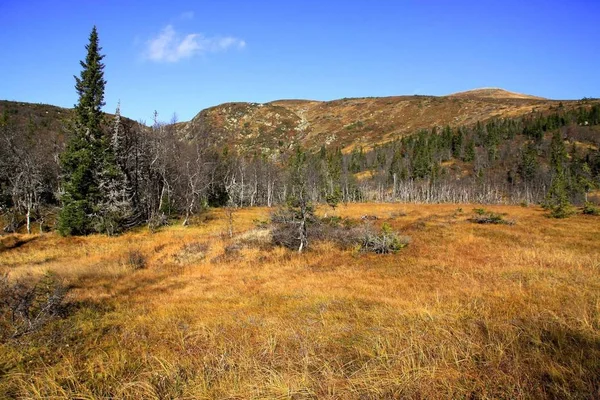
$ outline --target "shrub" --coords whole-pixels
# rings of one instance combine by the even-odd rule
[[[163,213],[155,213],[151,215],[151,216],[148,220],[148,226],[149,230],[153,233],[159,229],[160,227],[168,225],[169,223],[168,217]]]
[[[142,269],[146,267],[146,257],[138,250],[130,250],[126,255],[126,264],[130,267],[135,270]]]
[[[273,244],[284,247],[301,251],[308,247],[308,239],[313,231],[312,226],[319,223],[319,221],[314,214],[314,209],[309,205],[305,205],[301,207],[290,207],[279,209],[271,215],[271,221],[273,225],[272,234],[272,240]]]
[[[0,341],[4,341],[10,338],[17,338],[23,335],[37,331],[52,319],[64,314],[65,308],[63,303],[67,290],[52,274],[47,274],[33,285],[28,285],[22,282],[10,283],[7,275],[0,276]]]
[[[279,223],[275,224],[272,233],[272,241],[274,245],[286,247],[286,248],[296,250],[299,248],[301,241],[297,226],[291,222],[289,223]]]
[[[586,202],[583,208],[582,213],[586,215],[600,216],[600,207],[597,206],[590,202]]]
[[[355,221],[346,218],[342,219],[337,217],[331,219],[327,218],[322,220],[318,223],[314,224],[309,227],[309,234],[314,240],[329,241],[334,243],[342,249],[350,249],[360,245],[367,229],[371,229],[370,225],[360,225]]]
[[[361,251],[366,252],[371,252],[381,254],[395,253],[407,246],[410,242],[410,238],[401,236],[394,232],[389,224],[384,223],[379,234],[374,234],[368,230],[365,234],[361,246]]]
[[[315,217],[311,219],[307,229],[307,235],[314,241],[329,241],[334,243],[342,249],[360,248],[361,251],[383,254],[397,252],[410,242],[410,238],[401,236],[392,230],[389,224],[385,223],[379,233],[375,232],[371,223],[360,223],[354,220],[335,216],[319,219]],[[272,216],[274,227],[272,233],[272,243],[292,249],[296,249],[299,243],[299,238],[297,226],[288,222],[294,219],[288,215],[279,212]],[[280,223],[282,219],[287,220],[288,223]]]
[[[549,216],[552,218],[556,218],[559,219],[566,218],[572,215],[574,212],[571,206],[567,204],[568,205],[561,205],[550,207],[549,206],[550,212]]]
[[[498,224],[513,225],[515,221],[509,220],[505,220],[503,214],[491,212],[492,211],[487,211],[483,209],[474,209],[475,215],[468,220],[474,223],[483,224]]]

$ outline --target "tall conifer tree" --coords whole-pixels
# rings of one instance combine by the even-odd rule
[[[97,211],[97,206],[100,200],[100,192],[98,182],[98,171],[108,144],[102,129],[105,83],[103,57],[95,25],[89,37],[89,42],[86,46],[87,54],[85,60],[80,62],[82,69],[79,77],[75,77],[76,83],[75,87],[78,95],[78,102],[75,106],[75,112],[72,135],[61,157],[61,165],[63,173],[63,182],[62,209],[59,217],[58,226],[59,232],[64,235],[80,235],[90,233],[93,228],[94,216]]]
[[[551,144],[550,165],[553,173],[551,185],[546,195],[545,203],[545,207],[551,211],[551,216],[557,218],[565,218],[571,213],[570,204],[566,187],[566,172],[567,152],[560,132],[556,131],[553,136]]]

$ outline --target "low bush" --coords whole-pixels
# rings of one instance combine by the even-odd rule
[[[375,218],[361,218],[362,222],[336,216],[321,218],[311,218],[307,227],[307,235],[310,241],[328,241],[336,244],[339,248],[347,250],[357,248],[361,251],[381,254],[394,253],[407,245],[411,239],[399,235],[391,229],[390,224],[384,223],[380,232],[375,231],[370,220]],[[272,243],[279,246],[283,246],[292,249],[297,249],[299,238],[298,226],[293,217],[288,214],[282,214],[280,210],[273,218]]]
[[[146,267],[146,258],[142,252],[138,250],[131,250],[126,253],[125,258],[125,264],[135,270],[142,269]]]
[[[309,230],[309,234],[312,240],[323,241],[329,241],[335,243],[340,249],[351,249],[361,244],[366,231],[373,228],[368,225],[360,225],[354,221],[343,219],[338,224],[322,223],[312,225]]]
[[[582,213],[586,215],[600,216],[600,207],[597,206],[590,202],[586,202],[583,208]]]
[[[574,213],[574,209],[570,206],[566,205],[567,206],[557,206],[549,207],[550,213],[548,216],[552,218],[561,219],[566,218],[570,216]]]
[[[314,226],[320,224],[320,220],[315,216],[312,207],[308,207],[303,218],[301,212],[293,208],[289,207],[280,209],[271,214],[272,232],[272,240],[273,244],[291,249],[298,250],[301,246],[302,242],[306,240],[302,247],[307,247],[308,241],[313,239],[313,234],[315,230]]]
[[[410,243],[410,238],[405,236],[400,236],[397,232],[393,231],[390,225],[386,223],[384,223],[379,233],[377,234],[367,231],[364,236],[361,245],[361,251],[366,252],[372,252],[378,254],[384,254],[395,253],[399,251]]]
[[[52,319],[64,314],[65,308],[63,303],[67,290],[53,274],[47,274],[34,284],[28,284],[21,282],[10,282],[7,275],[0,276],[0,342],[19,337],[37,331]]]
[[[478,209],[474,209],[475,215],[468,220],[474,223],[481,224],[498,224],[513,225],[515,221],[504,219],[504,214],[496,213],[479,208]]]
[[[169,224],[169,220],[167,216],[163,213],[152,214],[151,216],[148,220],[148,227],[151,233],[152,232],[156,232],[160,227],[165,226]]]

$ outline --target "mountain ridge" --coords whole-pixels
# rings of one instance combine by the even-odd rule
[[[299,145],[312,150],[317,150],[322,146],[329,148],[340,148],[346,153],[358,146],[369,148],[426,129],[448,126],[453,127],[471,125],[497,118],[513,118],[535,113],[548,112],[560,106],[568,108],[581,104],[581,100],[555,100],[517,93],[498,88],[479,88],[443,96],[411,95],[347,98],[325,101],[305,99],[281,99],[263,103],[239,102],[229,102],[203,109],[189,121],[175,123],[174,128],[179,136],[188,140],[202,140],[211,145],[228,148],[243,153],[258,153],[275,156]],[[61,137],[71,109],[48,105],[0,100],[0,112],[17,118],[20,124],[34,123],[44,131],[57,131]]]
[[[415,132],[421,129],[430,129],[434,127],[469,125],[495,118],[512,118],[535,112],[545,112],[559,105],[561,101],[526,95],[497,88],[480,88],[444,96],[410,95],[375,97],[344,98],[327,101],[296,99],[284,99],[261,103],[247,103],[243,102],[225,103],[202,110],[190,121],[177,124],[177,130],[184,137],[190,139],[205,137],[211,131],[216,142],[224,143],[243,152],[277,153],[285,151],[298,144],[316,151],[320,146],[341,148],[346,153],[356,146],[371,147]],[[567,107],[578,102],[565,100]]]

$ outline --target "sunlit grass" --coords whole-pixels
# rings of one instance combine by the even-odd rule
[[[474,205],[354,204],[333,209],[322,206],[317,213],[359,219],[365,215],[377,216],[376,226],[385,222],[413,239],[410,245],[394,255],[376,255],[340,250],[331,243],[315,243],[312,250],[302,255],[280,248],[245,247],[230,255],[225,248],[238,239],[228,239],[225,215],[218,209],[188,228],[176,224],[151,235],[145,228],[117,237],[62,238],[53,234],[18,236],[26,244],[0,253],[1,272],[9,272],[11,279],[33,279],[51,270],[71,287],[67,300],[73,305],[68,317],[55,321],[42,331],[0,347],[0,397],[49,398],[455,398],[594,398],[600,387],[600,226],[598,218],[580,215],[564,220],[548,219],[541,209],[503,206],[485,207],[516,221],[515,225],[478,225],[469,222]],[[255,220],[268,220],[269,209],[257,208],[236,211],[234,226],[237,238],[255,227]],[[134,249],[144,255],[147,267],[134,270],[127,262],[127,254]],[[206,250],[196,257],[181,254],[197,248]]]

